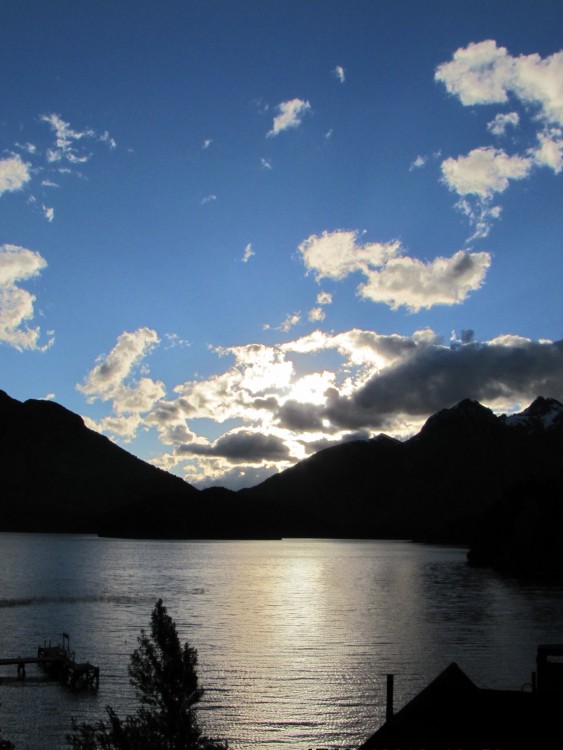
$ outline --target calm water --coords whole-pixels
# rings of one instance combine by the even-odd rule
[[[396,674],[396,705],[401,705],[454,659],[480,686],[518,688],[530,678],[538,642],[563,642],[563,589],[525,585],[466,567],[464,550],[391,542],[360,542],[293,540],[277,542],[160,542],[99,539],[87,536],[0,534],[0,657],[34,653],[37,645],[66,631],[79,660],[89,660],[102,668],[99,694],[69,693],[55,683],[45,683],[30,666],[26,685],[15,681],[15,668],[0,667],[0,725],[5,736],[16,742],[19,750],[54,750],[64,747],[71,715],[82,721],[100,719],[108,702],[124,714],[133,707],[126,669],[140,629],[147,626],[154,601],[161,596],[177,624],[180,637],[198,649],[200,681],[206,690],[199,720],[210,735],[227,738],[233,748],[305,750],[310,747],[359,744],[382,723],[385,711],[385,674]]]

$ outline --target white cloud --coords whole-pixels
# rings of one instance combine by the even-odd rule
[[[490,198],[496,193],[503,193],[508,187],[509,181],[522,179],[528,176],[533,166],[533,161],[530,157],[510,156],[501,149],[496,149],[489,147],[481,147],[473,150],[466,156],[461,156],[456,159],[449,158],[442,162],[442,169],[443,179],[448,188],[461,196],[474,195],[484,199]]]
[[[162,382],[143,377],[130,385],[126,383],[140,363],[160,341],[156,332],[148,328],[141,328],[135,331],[121,333],[114,347],[108,355],[102,355],[95,366],[87,376],[83,384],[77,385],[77,389],[87,397],[90,403],[97,399],[104,401],[112,400],[116,415],[141,413],[149,410],[160,399],[165,396],[165,389]]]
[[[204,205],[217,200],[217,196],[213,194],[212,194],[205,196],[201,201],[201,205]]]
[[[371,266],[382,266],[398,251],[400,245],[398,241],[387,243],[369,243],[361,246],[357,243],[358,235],[356,231],[337,230],[333,232],[323,232],[322,236],[311,235],[298,247],[308,271],[315,271],[317,280],[323,278],[342,279],[354,272],[361,271]]]
[[[387,243],[367,243],[363,246],[358,243],[358,233],[351,231],[337,231],[330,233],[326,232],[320,237],[312,235],[298,247],[308,271],[314,271],[317,279],[330,278],[340,280],[353,273],[359,272],[368,280],[357,288],[359,296],[372,301],[386,303],[394,310],[403,305],[413,312],[439,304],[451,305],[462,302],[470,292],[480,288],[491,261],[489,253],[468,253],[460,250],[450,258],[438,257],[433,262],[427,263],[402,255],[402,248],[398,241]]]
[[[529,104],[538,105],[541,116],[546,122],[563,125],[563,51],[560,51],[546,58],[542,58],[537,54],[522,56],[515,59],[515,65],[516,71],[513,91],[520,99]]]
[[[141,424],[142,419],[139,414],[119,415],[121,416],[111,415],[96,421],[85,417],[86,426],[93,430],[100,432],[109,434],[120,438],[127,443],[131,441],[135,438]]]
[[[465,48],[460,48],[454,53],[452,61],[439,65],[435,74],[435,79],[445,85],[448,92],[457,96],[464,105],[500,103],[507,102],[508,96],[507,88],[511,86],[514,76],[513,58],[508,55],[506,48],[502,47],[498,48],[494,39],[470,44]]]
[[[326,292],[323,291],[318,294],[316,300],[318,305],[328,305],[332,304],[333,300],[332,296],[330,293]]]
[[[271,170],[273,167],[271,161],[265,158],[261,158],[261,164],[264,169]]]
[[[35,296],[20,287],[19,283],[36,276],[48,265],[40,254],[19,246],[5,244],[0,247],[0,341],[19,350],[27,349],[32,350],[46,350],[54,341],[53,337],[45,344],[40,346],[39,342],[41,331],[39,327],[31,328],[28,324],[35,314],[34,309]]]
[[[445,85],[448,92],[458,97],[464,105],[503,103],[508,101],[509,95],[513,95],[523,103],[536,106],[542,119],[547,122],[563,125],[563,50],[542,59],[538,54],[511,56],[505,47],[498,47],[494,39],[481,42],[469,44],[466,48],[460,48],[455,52],[451,61],[440,65],[436,70],[435,79]]]
[[[245,248],[244,253],[242,258],[242,262],[247,263],[251,257],[255,256],[255,252],[253,251],[251,243],[248,243]]]
[[[488,237],[494,221],[500,218],[502,208],[497,205],[491,205],[495,194],[503,193],[509,186],[511,180],[519,180],[527,178],[532,170],[543,156],[538,149],[530,156],[508,156],[504,150],[490,147],[482,147],[472,150],[467,156],[445,159],[441,164],[442,180],[450,190],[458,194],[461,198],[454,206],[466,216],[474,230],[467,242]],[[546,150],[545,155],[546,160],[552,155]]]
[[[448,92],[458,97],[463,106],[520,103],[524,107],[523,111],[535,110],[535,123],[540,122],[540,128],[536,130],[538,145],[528,149],[525,154],[509,156],[504,151],[489,147],[476,148],[467,155],[445,160],[442,164],[443,182],[460,196],[474,196],[473,200],[456,204],[469,218],[475,229],[471,239],[485,237],[489,233],[495,210],[500,211],[499,207],[490,207],[493,194],[504,192],[512,181],[527,178],[534,167],[548,166],[557,174],[563,170],[563,143],[561,127],[563,123],[563,50],[543,59],[537,54],[512,56],[492,39],[461,47],[455,52],[451,61],[441,64],[436,70],[435,79],[444,84]],[[487,125],[488,131],[496,136],[505,135],[508,127],[518,127],[522,114],[512,111],[507,113],[498,113]]]
[[[531,149],[530,153],[538,166],[546,166],[550,168],[558,175],[563,169],[563,133],[561,129],[557,128],[552,128],[547,131],[538,133],[539,146],[535,149]]]
[[[333,72],[334,74],[340,82],[340,83],[344,83],[346,79],[345,76],[345,72],[343,67],[339,65],[337,66],[336,66]]]
[[[319,322],[325,320],[326,314],[322,307],[314,307],[309,311],[308,316],[309,321],[314,322]]]
[[[501,136],[505,134],[508,126],[514,127],[518,126],[520,119],[517,112],[511,112],[506,114],[502,113],[497,114],[494,119],[487,124],[487,129],[494,135]]]
[[[204,150],[209,148],[213,141],[213,139],[205,139],[203,142],[202,147]]]
[[[512,57],[505,47],[498,47],[493,39],[482,42],[472,43],[457,50],[450,62],[442,63],[436,70],[435,79],[444,84],[448,92],[458,97],[463,105],[506,103],[510,94],[525,104],[537,107],[539,116],[547,123],[563,125],[563,50],[545,58],[537,54]]]
[[[0,160],[0,196],[5,192],[11,192],[19,190],[31,179],[30,168],[30,164],[22,161],[20,155],[16,155]]]
[[[42,207],[43,213],[47,221],[50,223],[53,221],[54,217],[54,208],[43,205]]]
[[[297,98],[295,99],[282,102],[276,107],[279,113],[274,119],[272,129],[266,134],[269,138],[277,135],[281,132],[288,129],[297,127],[301,124],[303,116],[312,108],[309,102]]]
[[[360,296],[375,302],[385,303],[395,310],[404,305],[413,313],[437,305],[451,305],[463,302],[470,292],[480,288],[491,262],[491,256],[487,252],[471,253],[460,250],[449,258],[439,257],[429,263],[424,263],[417,259],[406,257],[397,257],[390,260],[382,270],[368,270],[366,273],[368,280],[358,288]]]

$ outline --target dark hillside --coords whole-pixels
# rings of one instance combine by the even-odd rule
[[[375,537],[391,536],[435,541],[466,542],[473,538],[480,514],[523,483],[531,484],[563,478],[563,406],[556,401],[539,398],[526,411],[512,417],[496,417],[492,411],[476,402],[466,400],[429,418],[418,435],[403,443],[382,436],[366,442],[349,443],[327,449],[250,489],[243,491],[246,495],[282,503],[288,513],[284,532],[320,529],[330,535]]]
[[[116,508],[132,504],[142,499],[159,502],[172,496],[188,500],[197,496],[198,492],[184,481],[136,458],[101,435],[87,428],[80,417],[54,402],[34,400],[19,402],[0,390],[0,492],[2,503],[0,526],[1,530],[79,531],[95,531],[100,516]]]

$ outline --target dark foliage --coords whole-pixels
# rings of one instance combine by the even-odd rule
[[[0,750],[15,750],[15,745],[11,742],[5,739],[0,735]]]
[[[94,725],[73,723],[73,733],[67,736],[68,744],[76,750],[226,750],[227,744],[202,736],[194,709],[204,691],[199,687],[196,669],[197,663],[197,651],[186,643],[181,644],[174,623],[162,601],[158,599],[151,615],[151,630],[150,635],[142,631],[138,639],[138,647],[131,655],[129,675],[140,705],[135,714],[128,715],[122,720],[109,705],[106,709],[108,720],[99,722]]]
[[[563,583],[563,496],[561,479],[546,481],[522,482],[497,503],[483,513],[475,527],[468,554],[469,563],[476,566],[486,566],[521,577]]]

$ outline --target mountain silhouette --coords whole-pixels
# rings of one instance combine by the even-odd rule
[[[563,479],[563,405],[554,400],[539,397],[525,412],[511,416],[495,416],[492,411],[475,401],[465,400],[430,417],[417,435],[402,443],[382,435],[368,441],[347,443],[326,449],[242,493],[271,502],[282,502],[287,512],[282,534],[380,538],[390,537],[435,541],[469,543],[479,529],[485,511],[526,486],[531,491]]]
[[[51,401],[33,400],[19,402],[0,390],[0,531],[65,532],[88,532],[114,536],[156,538],[232,538],[268,536],[276,525],[264,505],[251,498],[241,501],[234,492],[221,488],[200,491],[178,477],[142,461],[86,426],[80,416]]]
[[[177,538],[275,538],[295,536],[351,538],[401,538],[425,541],[471,544],[471,562],[509,568],[531,550],[538,555],[537,538],[555,545],[561,528],[561,488],[563,484],[563,405],[553,399],[539,397],[519,415],[499,416],[475,401],[465,400],[430,417],[417,435],[403,442],[381,435],[370,440],[343,443],[321,451],[256,486],[236,493],[220,487],[199,490],[177,477],[142,461],[87,427],[81,417],[53,402],[33,400],[19,402],[0,390],[0,530],[89,532],[132,537]]]

